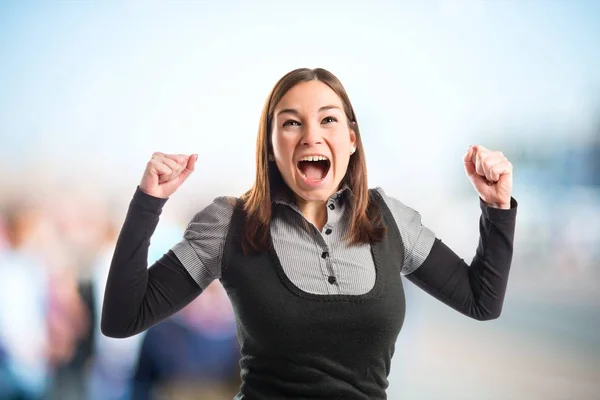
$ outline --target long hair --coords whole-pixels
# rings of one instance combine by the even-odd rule
[[[327,85],[340,97],[348,123],[356,135],[356,150],[350,159],[347,171],[340,185],[349,187],[353,195],[348,240],[352,243],[371,243],[381,240],[385,231],[383,224],[381,212],[375,203],[369,200],[366,162],[357,119],[348,95],[342,84],[334,74],[322,68],[311,69],[307,68],[299,68],[287,73],[273,87],[263,107],[259,125],[256,147],[256,177],[253,186],[242,197],[245,220],[245,230],[242,242],[244,252],[267,250],[270,246],[270,226],[272,215],[272,197],[274,193],[287,187],[275,163],[269,161],[268,156],[273,153],[271,147],[272,121],[275,108],[284,95],[297,84],[315,80],[322,82]]]

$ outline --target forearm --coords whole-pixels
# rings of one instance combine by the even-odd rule
[[[501,313],[507,286],[512,259],[516,212],[517,203],[513,199],[510,210],[486,207],[482,202],[482,214],[480,220],[480,238],[475,257],[469,265],[442,242],[437,239],[427,259],[417,270],[407,276],[408,279],[439,300],[460,312],[475,319],[484,320],[497,318]]]
[[[122,229],[118,238],[109,273],[104,296],[101,323],[102,334],[112,337],[128,337],[141,332],[179,310],[200,294],[201,290],[183,267],[175,255],[170,251],[148,269],[148,251],[151,237],[156,228],[162,208],[166,200],[151,197],[137,190],[130,204]]]

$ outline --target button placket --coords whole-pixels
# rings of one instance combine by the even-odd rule
[[[326,251],[322,251],[321,256],[325,263],[325,267],[323,270],[324,274],[323,278],[327,280],[327,289],[328,293],[333,294],[337,294],[340,288],[336,288],[337,279],[335,275],[332,263],[330,258],[328,249],[332,239],[334,239],[331,237],[332,229],[330,228],[326,228],[321,236],[326,245]]]
[[[325,226],[321,236],[327,245],[331,245],[333,240],[337,240],[334,234],[334,227],[337,226],[343,212],[343,208],[338,207],[337,200],[338,196],[334,196],[329,202],[327,206],[328,222]],[[327,289],[329,294],[343,294],[339,285],[338,278],[333,260],[331,258],[331,253],[329,248],[325,250],[327,253],[324,259],[326,263],[326,271],[329,273],[324,277],[327,281]]]
[[[329,251],[323,251],[321,254],[321,258],[325,260],[326,266],[327,275],[326,277],[329,284],[327,289],[330,294],[341,294],[340,288],[337,282],[337,278],[336,274],[330,255]]]

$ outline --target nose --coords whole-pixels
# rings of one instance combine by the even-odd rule
[[[310,124],[306,124],[305,127],[301,141],[302,145],[309,146],[317,145],[318,144],[322,144],[322,137],[318,129],[314,127]]]

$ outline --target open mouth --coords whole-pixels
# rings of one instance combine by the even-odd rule
[[[303,158],[299,161],[297,165],[298,169],[304,178],[309,181],[316,182],[323,180],[326,177],[331,165],[330,160],[323,156],[308,156]]]

